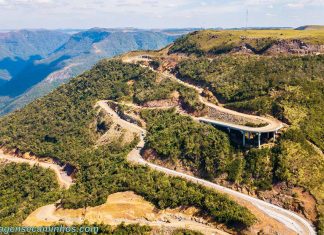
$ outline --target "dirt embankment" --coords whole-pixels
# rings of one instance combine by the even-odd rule
[[[154,231],[159,232],[163,230],[163,234],[170,234],[176,229],[181,228],[201,231],[205,234],[229,234],[216,228],[208,222],[208,218],[196,216],[198,210],[193,207],[159,210],[152,204],[147,201],[142,197],[137,195],[134,192],[128,191],[111,194],[105,203],[99,206],[79,209],[66,209],[58,208],[53,204],[39,208],[27,217],[23,224],[26,226],[48,226],[57,223],[72,224],[87,221],[92,224],[97,223],[109,224],[110,225],[115,226],[123,222],[127,224],[132,224],[137,223],[153,227]]]

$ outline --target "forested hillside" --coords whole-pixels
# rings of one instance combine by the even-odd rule
[[[296,191],[301,187],[304,192],[310,193],[314,201],[313,211],[315,215],[312,219],[318,227],[323,232],[324,168],[323,154],[324,146],[323,111],[324,102],[323,71],[324,58],[323,49],[324,30],[312,30],[302,32],[295,30],[235,30],[206,30],[192,33],[182,37],[169,47],[159,52],[142,52],[142,58],[151,58],[153,62],[147,63],[159,71],[167,70],[185,82],[204,88],[202,96],[211,101],[227,108],[256,115],[271,115],[288,125],[282,130],[275,142],[269,140],[259,150],[252,147],[243,148],[234,140],[239,138],[239,143],[242,137],[241,133],[227,134],[222,141],[213,137],[215,132],[200,126],[196,128],[195,123],[172,111],[143,111],[142,116],[148,123],[147,149],[144,155],[148,159],[172,168],[189,170],[194,174],[214,180],[234,188],[241,188],[254,193],[264,199],[264,194],[270,200],[282,206],[309,216],[307,206],[312,205],[307,200],[298,206],[294,205],[297,201],[304,200],[305,196],[297,196]],[[212,145],[216,148],[220,146],[220,155],[216,155],[208,148]],[[140,59],[141,52],[131,54]]]
[[[179,167],[194,174],[258,196],[273,203],[272,193],[278,193],[274,203],[299,212],[314,222],[319,231],[323,232],[324,194],[323,127],[324,85],[324,57],[321,53],[324,37],[322,31],[276,30],[218,31],[208,30],[192,33],[179,39],[171,46],[159,51],[131,52],[125,58],[133,56],[141,65],[123,63],[117,59],[101,61],[90,70],[63,85],[45,97],[32,102],[23,109],[0,119],[0,144],[8,148],[17,148],[22,152],[31,152],[39,156],[55,157],[76,167],[76,184],[61,194],[61,203],[64,208],[78,208],[103,204],[111,193],[130,190],[142,196],[159,208],[174,208],[180,206],[195,206],[218,222],[225,223],[228,227],[238,229],[250,227],[257,220],[248,210],[216,192],[178,178],[172,178],[144,167],[131,164],[124,159],[138,141],[137,137],[125,147],[118,140],[99,147],[95,144],[101,132],[109,129],[109,124],[102,122],[98,123],[98,111],[95,105],[98,100],[112,100],[123,103],[124,107],[131,103],[147,107],[149,102],[172,100],[179,106],[172,109],[161,109],[143,108],[133,113],[144,120],[147,133],[143,155],[147,154],[153,159],[171,165],[172,169]],[[274,142],[269,141],[259,149],[249,146],[243,147],[235,141],[235,135],[202,123],[196,122],[190,115],[204,114],[205,104],[200,103],[199,96],[193,88],[168,77],[164,70],[172,73],[180,79],[203,88],[202,96],[228,108],[257,115],[270,115],[287,124]],[[313,214],[309,215],[303,200],[302,195],[307,195],[313,203],[310,207]],[[151,66],[154,72],[144,66]],[[93,39],[93,35],[89,33],[88,37]],[[269,197],[263,197],[267,191]],[[101,32],[103,37],[108,32]]]
[[[54,173],[50,170],[46,170],[36,166],[32,167],[26,164],[9,164],[0,164],[0,203],[1,207],[0,212],[0,226],[11,226],[18,225],[33,211],[39,207],[50,203],[54,203],[60,196],[60,191]]]
[[[182,160],[185,165],[199,170],[201,175],[211,179],[225,171],[233,158],[230,147],[230,141],[227,134],[214,128],[209,125],[200,124],[195,122],[189,117],[184,117],[176,113],[173,109],[166,111],[155,111],[147,110],[142,112],[142,116],[146,119],[148,125],[147,129],[149,133],[147,140],[147,147],[156,150],[158,155],[163,158],[174,160],[178,159]]]
[[[251,226],[255,221],[255,217],[245,208],[230,200],[225,196],[182,179],[169,177],[144,167],[131,165],[126,161],[125,156],[136,143],[136,138],[128,147],[124,147],[112,144],[94,149],[95,141],[94,134],[95,130],[89,129],[96,118],[96,111],[94,107],[96,101],[105,99],[120,100],[134,99],[145,90],[150,88],[150,80],[155,77],[154,73],[137,65],[125,64],[114,60],[110,61],[104,60],[89,71],[74,79],[69,83],[62,86],[44,98],[35,101],[21,110],[0,119],[0,143],[8,148],[18,148],[23,152],[29,151],[39,156],[51,156],[72,164],[77,168],[76,184],[63,194],[62,203],[63,208],[77,208],[102,204],[106,201],[108,195],[115,192],[131,190],[153,203],[159,208],[172,208],[180,206],[196,206],[210,215],[217,221],[224,223],[231,227],[239,228]],[[147,86],[140,86],[135,89],[130,85],[129,80],[139,84],[143,82]]]
[[[9,71],[12,75],[10,80],[0,85],[0,116],[22,107],[33,100],[48,93],[61,84],[68,81],[72,77],[80,74],[91,67],[101,59],[115,56],[133,50],[150,50],[159,49],[174,41],[180,35],[146,30],[128,30],[128,31],[99,28],[93,28],[72,35],[60,44],[56,43],[55,34],[52,39],[48,36],[44,38],[40,36],[40,46],[44,44],[43,38],[57,46],[52,48],[47,54],[42,51],[42,55],[32,54],[35,58],[27,63],[25,63],[20,67],[16,64],[21,60],[20,58],[10,59],[16,61],[14,65],[10,65],[6,62],[10,58],[5,58],[2,64],[0,56],[0,79],[2,68],[4,72]],[[0,49],[3,43],[0,39]]]
[[[34,63],[33,61],[41,59],[47,56],[57,48],[64,44],[69,38],[69,35],[58,31],[52,30],[17,30],[19,31],[3,32],[0,33],[0,86],[2,81],[7,81],[11,79],[17,75],[26,65]]]
[[[324,55],[319,56],[293,57],[281,57],[277,58],[265,57],[226,56],[210,61],[206,59],[188,60],[181,62],[177,67],[177,73],[180,78],[187,79],[207,87],[222,101],[229,107],[245,112],[254,112],[260,114],[271,114],[288,123],[297,125],[303,129],[305,135],[314,143],[324,150],[324,131],[322,123],[324,122],[324,112],[322,108],[324,104],[323,89],[324,91]]]
[[[324,142],[323,128],[324,118],[323,108],[324,104],[324,55],[295,56],[286,54],[281,56],[247,55],[243,52],[210,57],[212,51],[199,53],[185,49],[181,52],[197,54],[201,57],[182,60],[174,69],[175,73],[179,78],[208,88],[226,107],[243,112],[261,115],[269,114],[281,120],[289,125],[288,131],[284,133],[273,149],[249,151],[242,160],[234,163],[229,176],[233,175],[242,185],[252,183],[247,179],[251,176],[261,188],[271,188],[273,184],[282,181],[305,187],[317,198],[319,214],[323,214],[324,166],[323,158]],[[174,48],[184,48],[182,44],[194,49],[189,42],[195,41],[202,49],[209,39],[208,46],[216,44],[223,40],[229,43],[234,41],[216,32],[208,32],[202,33],[196,33],[179,39],[171,49],[171,53],[180,50]],[[304,42],[322,45],[323,30],[304,34],[308,36]],[[295,37],[299,39],[303,34],[289,31],[291,35],[283,33],[280,37]],[[256,33],[242,32],[233,33],[231,37]],[[217,37],[207,39],[200,35],[220,35]],[[323,217],[319,218],[320,226],[323,230]],[[234,172],[244,169],[241,176]],[[319,151],[314,148],[313,143],[320,149]],[[257,34],[266,34],[264,30]],[[196,41],[198,37],[202,41]]]

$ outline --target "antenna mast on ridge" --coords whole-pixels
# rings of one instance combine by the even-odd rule
[[[246,13],[246,21],[245,30],[247,30],[248,24],[248,20],[249,12],[247,8]]]

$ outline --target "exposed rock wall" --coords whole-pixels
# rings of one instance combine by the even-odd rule
[[[230,53],[249,54],[272,55],[280,55],[284,54],[291,55],[311,55],[324,54],[324,45],[322,45],[308,44],[300,40],[297,39],[293,40],[279,40],[270,45],[258,50],[249,44],[242,44],[241,46],[233,48]]]
[[[324,45],[317,45],[307,44],[300,40],[289,40],[291,41],[284,40],[280,40],[272,45],[269,49],[265,51],[265,54],[271,55],[276,54],[294,54],[301,55],[316,54],[320,54],[324,53]]]

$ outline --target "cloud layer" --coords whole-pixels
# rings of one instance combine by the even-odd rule
[[[303,24],[324,24],[324,0],[213,0],[126,0],[0,0],[0,28],[87,28],[96,26],[101,27],[131,27],[154,28],[177,27],[241,27],[245,25],[245,13],[248,8],[249,12],[249,22],[250,26],[297,26]]]

